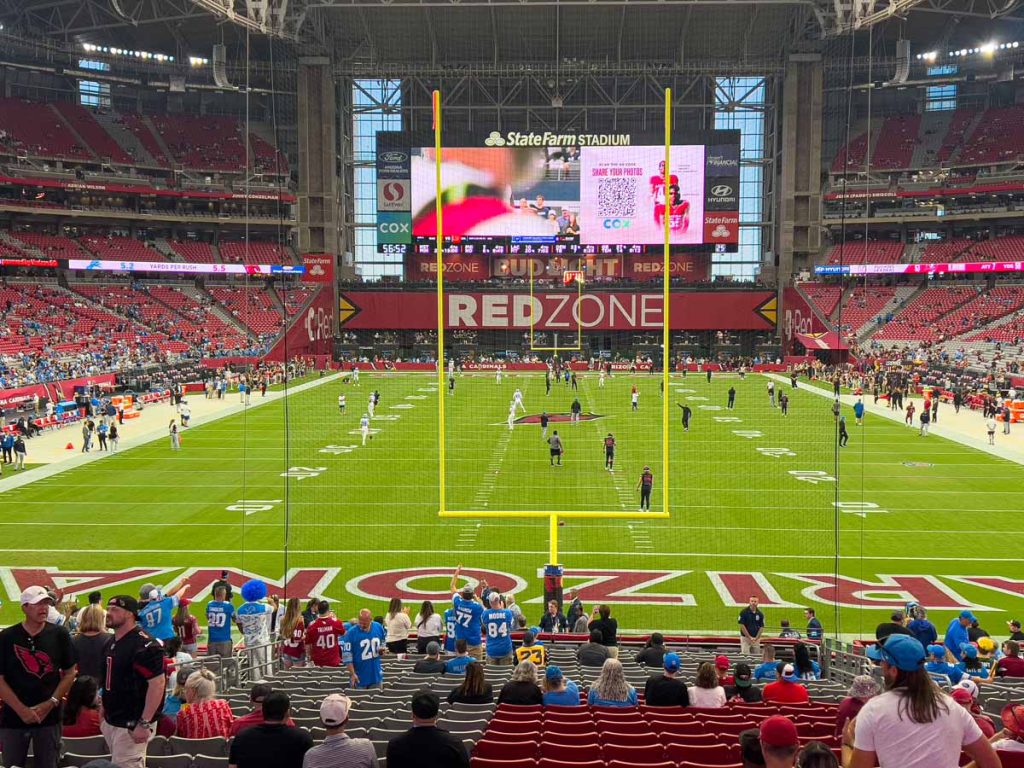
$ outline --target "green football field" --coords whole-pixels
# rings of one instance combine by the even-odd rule
[[[454,566],[516,593],[529,618],[540,619],[541,570],[549,555],[549,519],[492,517],[493,510],[631,512],[638,510],[637,478],[646,463],[655,471],[654,509],[662,508],[662,399],[658,375],[616,375],[600,388],[595,374],[581,376],[578,397],[588,419],[576,425],[554,422],[565,443],[564,467],[552,467],[538,426],[529,418],[542,412],[568,414],[574,393],[557,383],[546,396],[542,376],[506,376],[500,385],[490,373],[458,376],[454,395],[446,395],[446,508],[479,513],[459,520],[438,517],[438,387],[432,375],[364,375],[358,387],[333,379],[287,398],[186,430],[178,454],[162,439],[0,494],[5,622],[19,615],[12,594],[37,569],[46,569],[71,590],[104,572],[140,568],[103,592],[134,591],[145,580],[171,585],[187,572],[200,593],[222,567],[265,577],[282,593],[287,571],[293,590],[313,583],[318,593],[342,604],[338,615],[353,615],[364,605],[381,613],[390,594],[443,599]],[[738,607],[753,592],[761,595],[771,627],[786,618],[803,627],[802,606],[814,606],[829,633],[864,634],[910,596],[923,602],[940,631],[961,606],[972,606],[995,636],[1022,611],[1020,510],[1024,509],[1023,467],[873,415],[859,428],[846,408],[851,443],[839,451],[828,397],[778,384],[792,398],[787,418],[769,404],[764,376],[702,378],[692,375],[669,382],[670,520],[570,518],[557,528],[559,561],[566,567],[566,585],[583,585],[584,602],[609,601],[623,629],[734,632]],[[372,439],[363,448],[357,425],[371,390],[382,393]],[[505,422],[514,388],[521,387],[526,411],[511,431]],[[614,472],[605,471],[602,439],[611,431],[618,445]],[[683,433],[679,402],[693,408],[691,430]],[[640,389],[639,411],[629,408],[632,385]],[[737,389],[736,409],[725,408],[729,387]],[[348,413],[337,410],[338,392],[348,395]]]

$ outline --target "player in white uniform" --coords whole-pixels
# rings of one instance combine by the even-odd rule
[[[525,407],[522,401],[522,392],[518,387],[514,392],[513,399],[512,408],[514,412],[516,408],[522,408],[524,413],[526,412]]]
[[[454,359],[450,359],[448,363],[448,373],[449,377],[454,377],[454,370],[455,366]]]
[[[368,407],[368,411],[370,418],[374,417],[375,401],[375,397],[373,393],[369,394]]]
[[[601,367],[599,374],[599,388],[604,388],[605,384],[606,373],[604,367]]]
[[[369,437],[370,427],[370,419],[368,414],[364,414],[361,419],[360,424],[362,439],[362,445],[365,446],[367,438]]]
[[[516,416],[516,409],[515,400],[510,404],[510,408],[507,420],[508,426],[510,430],[514,430],[514,424]]]
[[[502,365],[498,364],[495,371],[496,377],[496,383],[500,385],[502,380]]]
[[[352,371],[352,379],[353,385],[359,385],[359,370],[358,366],[353,366]]]
[[[340,413],[344,414],[346,411],[346,394],[339,394],[338,399],[338,404]]]

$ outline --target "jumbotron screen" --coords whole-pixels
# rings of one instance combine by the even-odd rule
[[[627,145],[609,146],[593,141],[601,136],[557,136],[494,132],[477,146],[454,146],[441,148],[441,203],[446,251],[488,253],[641,253],[663,247],[667,220],[670,244],[679,247],[734,246],[738,241],[739,145],[728,133],[709,134],[722,143],[680,143],[671,147],[669,169],[666,180],[664,146],[632,143],[630,135],[619,135]],[[410,244],[416,252],[433,249],[436,235],[437,157],[434,148],[420,145],[407,150],[385,149],[378,153],[378,242],[382,250],[398,250],[397,244]],[[398,175],[407,172],[407,182]]]

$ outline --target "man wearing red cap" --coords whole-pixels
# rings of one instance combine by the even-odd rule
[[[735,681],[733,674],[729,674],[730,666],[730,662],[727,656],[723,655],[718,655],[715,659],[715,667],[720,685],[725,686],[733,685]]]
[[[774,715],[762,721],[759,728],[759,739],[765,767],[770,768],[790,768],[796,764],[796,758],[799,751],[800,745],[796,727],[789,718],[779,715]]]

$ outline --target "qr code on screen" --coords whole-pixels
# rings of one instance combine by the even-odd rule
[[[638,178],[606,178],[598,180],[597,203],[599,217],[636,217],[637,188]]]

